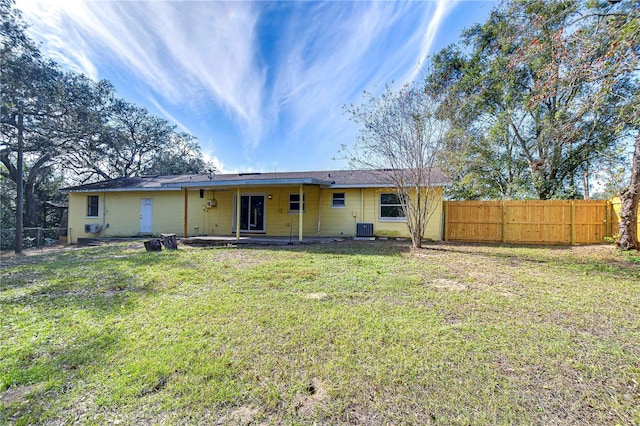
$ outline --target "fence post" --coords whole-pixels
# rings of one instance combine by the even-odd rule
[[[449,201],[444,201],[444,210],[443,239],[444,241],[448,241],[448,232],[449,228],[448,224],[449,218]]]
[[[615,214],[611,200],[607,200],[606,209],[607,214],[606,215],[606,221],[607,225],[606,230],[607,235],[605,236],[612,238],[613,236],[613,215]]]
[[[37,230],[37,247],[38,249],[42,249],[42,227],[38,227]]]
[[[570,204],[570,243],[571,245],[575,245],[575,205],[573,201],[571,201]]]
[[[506,213],[505,209],[504,200],[501,200],[501,237],[502,243],[506,242]]]

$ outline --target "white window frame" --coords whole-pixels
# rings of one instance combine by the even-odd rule
[[[88,195],[87,198],[87,213],[86,217],[90,218],[88,217],[94,218],[99,217],[99,208],[100,204],[99,195]],[[92,206],[90,202],[90,200],[95,197],[96,202],[95,207],[95,215],[92,215],[90,210]]]
[[[397,193],[389,192],[379,193],[379,221],[384,222],[406,222],[406,216],[404,216],[404,211],[402,202],[400,204],[400,199]],[[394,217],[382,216],[382,206],[389,207],[401,207],[403,214],[403,216],[399,217]],[[388,204],[390,203],[382,204],[382,197],[387,195],[392,195],[397,197],[399,203],[395,204]]]
[[[299,198],[300,194],[298,193],[290,193],[289,196],[289,208],[288,213],[291,214],[300,214],[299,207],[300,202]],[[302,207],[302,213],[304,214],[306,210],[306,193],[303,194]],[[298,209],[292,209],[292,204],[298,204]],[[292,197],[297,197],[297,200],[292,200]]]
[[[345,208],[346,206],[346,193],[344,192],[335,192],[333,193],[332,194],[332,208]],[[336,204],[336,201],[340,201],[341,199],[342,203],[340,204]],[[338,197],[336,196],[340,195],[343,197]]]

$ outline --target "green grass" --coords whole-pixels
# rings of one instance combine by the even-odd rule
[[[268,248],[181,248],[176,252],[146,253],[139,242],[93,248],[69,249],[5,258],[0,273],[0,423],[161,424],[442,424],[640,424],[640,265],[611,246],[560,248],[435,244],[424,250],[412,250],[404,243],[375,241]]]

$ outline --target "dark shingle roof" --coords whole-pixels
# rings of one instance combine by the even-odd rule
[[[150,190],[174,190],[184,187],[198,187],[250,185],[314,184],[335,187],[354,187],[393,186],[393,182],[385,171],[375,170],[335,170],[327,171],[285,172],[259,173],[217,174],[210,180],[208,175],[149,176],[120,178],[65,188],[62,191],[70,192]],[[433,168],[431,178],[431,186],[443,186],[451,184],[450,180],[439,170]]]

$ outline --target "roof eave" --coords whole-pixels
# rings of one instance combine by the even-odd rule
[[[282,186],[305,185],[330,185],[332,181],[327,181],[314,178],[291,178],[279,179],[249,179],[233,180],[211,181],[172,183],[161,184],[163,188],[198,188],[221,187],[235,187],[258,186]]]
[[[145,191],[174,191],[180,188],[147,187],[123,187],[121,188],[104,188],[82,189],[60,189],[59,191],[63,193],[84,193],[107,192],[122,192]]]

